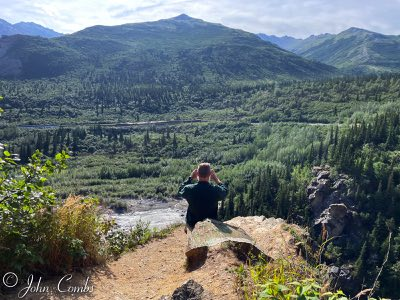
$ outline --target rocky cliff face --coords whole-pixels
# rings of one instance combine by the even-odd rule
[[[329,165],[314,167],[312,171],[315,177],[307,188],[308,198],[310,202],[310,206],[314,217],[314,223],[316,231],[321,234],[323,240],[338,237],[342,235],[351,236],[358,239],[362,237],[360,219],[357,210],[356,204],[354,200],[353,180],[345,174],[333,174]]]
[[[353,183],[351,179],[346,174],[341,174],[333,175],[329,166],[323,166],[313,167],[312,172],[315,177],[307,188],[307,192],[314,215],[319,215],[332,204],[344,203],[350,209],[354,208],[354,202],[352,201],[353,195],[351,187]]]
[[[308,198],[310,202],[310,206],[314,219],[314,238],[321,238],[322,242],[329,240],[333,246],[345,246],[349,244],[356,245],[360,245],[363,241],[365,234],[357,208],[357,204],[354,198],[353,181],[347,174],[335,174],[329,165],[313,167],[312,171],[315,177],[307,188]],[[339,287],[348,292],[353,292],[354,284],[352,273],[353,267],[351,264],[337,265],[339,263],[326,256],[326,262],[331,264],[327,275],[329,280],[333,286]]]

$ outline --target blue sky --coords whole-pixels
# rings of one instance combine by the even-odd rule
[[[23,21],[32,21],[64,33],[70,33],[94,25],[113,25],[149,21],[172,17],[183,13],[212,22],[221,23],[230,27],[237,28],[256,33],[260,32],[278,35],[289,35],[297,37],[306,37],[312,34],[328,33],[337,33],[351,27],[358,27],[387,34],[400,34],[400,0],[250,0],[149,0],[145,1],[131,0],[0,0],[0,17],[12,23]]]

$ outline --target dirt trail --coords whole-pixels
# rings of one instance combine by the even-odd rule
[[[153,241],[133,252],[124,255],[118,260],[109,264],[107,269],[99,269],[92,274],[94,289],[93,293],[81,299],[159,299],[163,295],[171,295],[175,289],[189,279],[193,279],[199,283],[217,299],[239,299],[236,293],[235,284],[235,275],[231,272],[237,260],[233,255],[229,257],[226,253],[218,252],[211,252],[205,264],[201,267],[191,272],[187,272],[185,268],[185,251],[187,243],[187,238],[182,226],[174,230],[172,234],[164,239]]]
[[[88,287],[93,286],[93,290],[85,293],[57,293],[57,285],[59,278],[52,281],[42,282],[41,286],[50,286],[50,292],[43,293],[31,292],[22,299],[50,299],[54,300],[63,299],[135,300],[150,299],[158,300],[164,295],[171,296],[174,290],[188,280],[192,279],[202,285],[208,297],[207,300],[237,300],[242,298],[237,286],[236,275],[234,271],[241,263],[232,250],[226,247],[216,247],[208,251],[207,258],[203,264],[193,271],[187,271],[185,266],[186,260],[185,252],[187,244],[187,237],[183,230],[183,226],[178,226],[170,235],[163,239],[154,240],[132,252],[127,253],[117,260],[103,266],[84,271],[84,274],[74,273],[72,280],[63,282],[65,287],[82,287],[89,277]],[[256,217],[238,217],[226,222],[232,225],[240,227],[252,236],[260,249],[271,258],[288,257],[292,259],[302,259],[296,255],[295,239],[290,232],[295,230],[297,237],[304,233],[302,229],[295,225],[289,225],[280,219],[268,218]],[[0,299],[18,299],[15,294],[4,298],[1,294]]]
[[[93,286],[93,291],[82,293],[58,293],[57,288],[59,278],[41,283],[41,287],[50,286],[50,292],[43,293],[37,292],[29,292],[23,299],[35,300],[42,299],[50,300],[68,299],[125,300],[160,299],[163,295],[171,296],[174,290],[188,280],[192,279],[201,284],[210,300],[235,300],[240,299],[236,290],[236,277],[233,271],[240,263],[231,251],[219,250],[210,250],[205,263],[200,267],[190,272],[185,269],[186,258],[185,253],[187,242],[187,237],[183,230],[183,226],[178,226],[167,238],[154,240],[132,252],[127,253],[117,260],[109,263],[105,266],[94,268],[90,270],[85,270],[85,274],[74,273],[71,281],[65,281],[65,286],[80,287],[84,286],[85,280],[89,277],[88,287]],[[4,299],[18,299],[17,293],[22,288],[19,288],[14,295],[8,295]]]

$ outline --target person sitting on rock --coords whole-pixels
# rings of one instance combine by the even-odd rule
[[[186,222],[185,233],[187,229],[192,230],[197,222],[202,221],[208,218],[218,220],[218,201],[222,201],[227,196],[228,190],[226,186],[221,181],[217,176],[215,172],[211,167],[209,163],[200,163],[197,168],[192,171],[191,175],[179,188],[178,194],[187,200],[188,204],[188,207],[186,215]],[[217,184],[211,184],[210,179],[214,181]],[[192,182],[197,179],[197,184]]]

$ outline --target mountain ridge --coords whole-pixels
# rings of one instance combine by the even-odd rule
[[[308,59],[315,60],[326,64],[331,65],[348,72],[360,72],[364,73],[385,72],[400,72],[400,35],[387,35],[355,27],[351,27],[337,34],[329,34],[313,35],[305,39],[295,39],[290,43],[284,43],[289,39],[286,36],[282,37],[270,36],[263,34],[257,34],[262,39],[272,41],[279,46],[285,49]]]
[[[0,56],[0,68],[12,60],[18,62],[19,69],[0,73],[1,77],[36,78],[62,75],[71,71],[81,73],[91,70],[109,72],[130,72],[135,71],[133,76],[138,77],[137,83],[155,83],[190,82],[273,79],[280,78],[295,79],[327,76],[336,72],[335,68],[319,63],[309,61],[267,42],[262,41],[254,34],[182,15],[173,18],[150,22],[134,23],[112,26],[96,25],[62,37],[40,40],[30,37],[7,37],[0,39],[0,44],[7,44],[9,49]]]
[[[0,19],[0,37],[3,36],[15,35],[17,34],[33,36],[38,36],[46,38],[52,38],[62,36],[62,34],[55,31],[54,30],[33,22],[20,22],[13,24],[8,22],[3,19]]]

